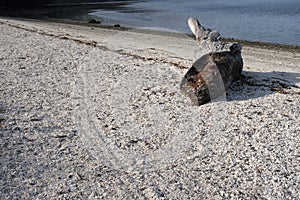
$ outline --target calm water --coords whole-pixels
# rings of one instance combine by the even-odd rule
[[[166,0],[162,1],[156,0],[148,0],[135,2],[129,1],[130,4],[108,9],[97,9],[88,14],[108,24],[117,23],[123,26],[136,27],[160,27],[186,33],[190,33],[187,24],[188,17],[191,16],[198,18],[202,24],[206,27],[219,30],[223,37],[227,37],[255,41],[261,41],[275,43],[295,45],[300,45],[300,0],[208,0]]]

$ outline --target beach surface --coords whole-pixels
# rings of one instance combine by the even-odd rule
[[[235,82],[227,93],[225,99],[200,106],[193,106],[188,98],[179,91],[181,80],[188,69],[199,56],[199,49],[194,39],[182,34],[143,30],[136,30],[117,28],[106,28],[32,20],[0,18],[0,144],[0,193],[1,199],[141,199],[248,199],[252,198],[267,199],[299,199],[300,143],[300,52],[298,47],[288,47],[258,44],[243,44],[242,56],[244,61],[243,81]]]

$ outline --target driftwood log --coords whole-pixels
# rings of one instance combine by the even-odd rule
[[[243,60],[241,56],[241,52],[242,46],[238,43],[224,43],[221,39],[219,32],[214,30],[206,29],[197,21],[199,20],[189,17],[188,24],[195,37],[200,47],[198,54],[200,54],[200,58],[195,62],[185,75],[181,83],[181,91],[188,96],[194,104],[201,105],[209,102],[214,99],[215,99],[224,94],[231,84],[241,78],[241,74],[243,67]]]

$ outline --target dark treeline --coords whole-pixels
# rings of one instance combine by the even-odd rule
[[[106,2],[123,1],[127,1],[125,0],[0,0],[0,7],[13,8],[27,8],[40,7],[46,4],[61,4],[78,3],[99,2]]]
[[[53,1],[51,0],[0,0],[0,6],[8,8],[26,8],[39,7],[45,4],[51,3]]]
[[[144,0],[0,0],[0,16],[19,17],[25,18],[40,19],[52,18],[71,19],[86,21],[90,18],[86,15],[92,10],[99,9],[115,9],[119,6],[126,5],[133,1],[146,1]]]

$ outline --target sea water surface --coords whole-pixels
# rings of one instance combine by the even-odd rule
[[[187,23],[188,16],[192,16],[198,18],[201,24],[205,27],[218,30],[224,38],[232,38],[255,41],[294,45],[300,46],[300,0],[166,0],[162,1],[156,0],[144,0],[142,1],[121,1],[129,4],[109,9],[100,9],[92,10],[89,15],[100,20],[105,24],[119,24],[122,26],[139,28],[144,27],[152,27],[168,29],[185,33],[190,33]]]

